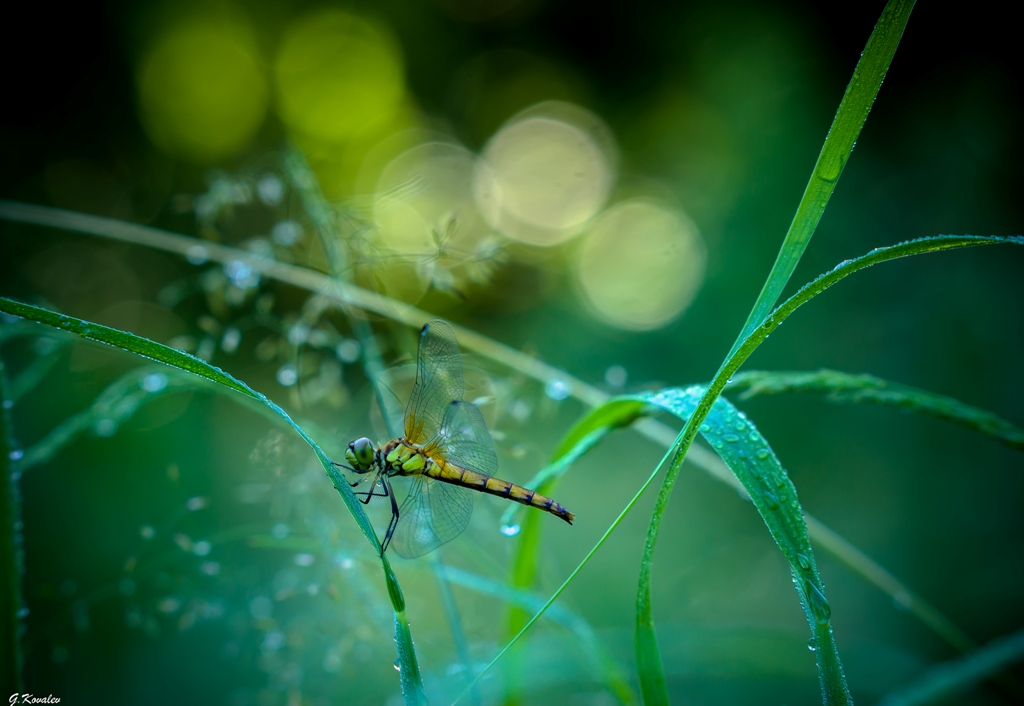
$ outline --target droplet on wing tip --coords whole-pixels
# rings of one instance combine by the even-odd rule
[[[500,528],[501,533],[507,537],[511,537],[517,535],[521,531],[521,527],[517,524],[510,525],[502,525]]]

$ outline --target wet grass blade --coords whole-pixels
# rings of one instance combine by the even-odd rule
[[[776,260],[746,321],[717,375],[716,380],[732,358],[737,358],[743,345],[767,318],[790,278],[811,239],[863,126],[897,48],[916,0],[889,0],[867,43],[844,95]],[[703,400],[673,446],[674,453],[652,514],[642,559],[637,599],[637,660],[641,669],[651,669],[650,673],[639,675],[641,685],[649,686],[642,692],[646,704],[668,704],[668,696],[664,675],[653,632],[641,634],[645,629],[639,613],[650,610],[650,567],[662,517],[678,472],[696,434],[695,424],[701,423],[722,390],[715,390],[714,383],[708,389]],[[831,696],[838,696],[840,704],[850,702],[844,679],[841,684],[823,685],[823,696],[828,704]]]
[[[730,354],[734,353],[739,345],[766,317],[777,302],[811,239],[859,136],[893,58],[916,0],[889,0],[868,41],[842,99],[802,197],[772,269]]]
[[[743,390],[739,399],[795,392],[819,392],[827,394],[826,400],[836,403],[859,403],[864,402],[895,407],[902,410],[932,416],[966,426],[996,438],[1010,448],[1024,450],[1024,430],[990,412],[968,405],[950,397],[888,381],[866,374],[852,374],[827,369],[807,372],[773,371],[752,371],[735,374],[725,390]]]
[[[191,355],[164,345],[129,333],[0,297],[0,311],[76,334],[90,340],[106,344],[196,375],[233,390],[261,403],[291,426],[314,451],[325,471],[331,479],[357,524],[376,552],[380,555],[380,543],[369,520],[347,482],[320,447],[286,412],[267,398],[223,371]],[[395,637],[404,695],[408,704],[423,701],[420,676],[405,610],[405,604],[401,589],[386,556],[381,556],[388,592],[395,614]]]
[[[751,421],[725,399],[718,399],[699,428],[701,433],[740,481],[790,565],[794,582],[809,624],[823,690],[828,690],[826,702],[839,702],[849,698],[830,623],[831,611],[816,564],[796,489],[770,447]],[[670,388],[638,399],[667,411],[684,420],[689,419],[702,400],[705,390],[703,386],[684,388]],[[658,649],[649,599],[644,603],[637,603],[637,656],[639,661],[645,651]],[[650,596],[648,585],[639,593],[643,596]],[[648,685],[657,688],[657,681]]]
[[[640,613],[650,610],[650,569],[661,521],[683,461],[702,424],[730,379],[759,345],[800,306],[851,274],[876,264],[912,255],[990,244],[1011,244],[1024,245],[1024,236],[936,236],[918,239],[874,250],[863,256],[845,262],[806,285],[776,309],[745,338],[720,368],[684,426],[672,448],[672,456],[652,514],[642,560],[637,602],[639,631],[642,623]],[[842,672],[821,672],[823,698],[824,704],[843,704],[851,702]],[[652,692],[650,699],[656,703],[668,698],[666,692]],[[638,664],[655,664],[660,667],[660,662],[646,656],[642,661],[638,656]],[[647,645],[647,638],[638,638],[637,645]],[[655,675],[647,682],[657,686],[658,681]]]
[[[932,667],[915,683],[888,695],[879,702],[879,706],[919,706],[946,700],[965,693],[985,679],[993,677],[1017,662],[1024,660],[1024,628],[1006,636],[995,639],[983,647],[959,658]]]
[[[23,573],[22,554],[22,544],[19,528],[21,520],[21,501],[17,474],[10,464],[16,454],[11,419],[6,368],[0,358],[0,568],[0,574],[3,578],[0,587],[0,683],[8,693],[18,694],[23,691],[21,636],[21,614],[22,608],[21,577]]]

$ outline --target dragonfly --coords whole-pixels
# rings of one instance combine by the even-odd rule
[[[381,549],[381,555],[391,546],[401,557],[412,558],[424,555],[459,536],[469,524],[475,492],[487,493],[545,511],[572,524],[576,516],[554,500],[529,489],[496,477],[498,463],[492,440],[481,410],[473,403],[463,400],[465,388],[461,356],[454,331],[447,322],[436,320],[425,324],[419,334],[416,379],[404,418],[404,436],[376,445],[367,436],[351,441],[345,454],[347,464],[336,464],[362,476],[349,484],[355,489],[369,480],[369,489],[355,492],[362,503],[367,504],[375,497],[389,497],[392,513]],[[407,496],[399,507],[391,484],[394,477],[409,477],[411,481]]]

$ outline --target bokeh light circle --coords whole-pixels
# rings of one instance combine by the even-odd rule
[[[548,246],[563,242],[577,233],[604,205],[614,180],[615,159],[601,133],[588,128],[601,122],[582,109],[551,102],[541,110],[530,109],[513,118],[487,143],[477,175],[475,187],[478,201],[486,205],[481,209],[491,217],[491,225],[513,239],[533,245]],[[588,116],[583,120],[565,119],[579,115]]]
[[[268,105],[269,93],[254,32],[244,19],[235,17],[194,18],[174,24],[155,40],[143,55],[136,75],[142,123],[153,142],[166,151],[202,163],[213,162],[239,153],[255,135],[263,123]]]
[[[398,43],[385,28],[341,10],[318,9],[299,17],[286,28],[275,61],[275,74],[279,116],[289,128],[313,138],[329,142],[345,142],[375,123],[389,120],[400,107],[405,93],[403,63]]]
[[[587,232],[581,245],[576,268],[576,277],[581,293],[598,318],[616,327],[631,330],[648,330],[661,327],[680,315],[693,300],[703,280],[706,261],[706,248],[698,229],[688,217],[655,201],[640,199],[618,204],[601,215]]]
[[[383,241],[395,252],[410,254],[435,254],[438,248],[435,233],[444,239],[445,251],[449,257],[469,256],[475,244],[491,230],[478,210],[471,190],[477,158],[471,152],[458,145],[441,142],[428,142],[414,147],[400,154],[387,165],[379,177],[373,210],[374,220]]]

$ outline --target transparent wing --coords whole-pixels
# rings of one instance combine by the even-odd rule
[[[450,325],[442,321],[432,321],[425,325],[420,332],[416,380],[406,412],[405,423],[405,437],[412,443],[423,444],[437,435],[449,406],[454,400],[462,400],[464,389],[463,371],[461,357],[454,332]]]
[[[415,477],[407,497],[399,509],[399,520],[390,546],[403,558],[415,558],[426,554],[461,534],[467,526],[472,512],[473,493],[470,489],[436,480],[421,475]]]
[[[494,450],[491,436],[482,413],[476,405],[457,399],[449,404],[441,425],[436,436],[426,444],[425,449],[438,463],[447,463],[488,475],[494,475],[498,467],[498,462]]]

